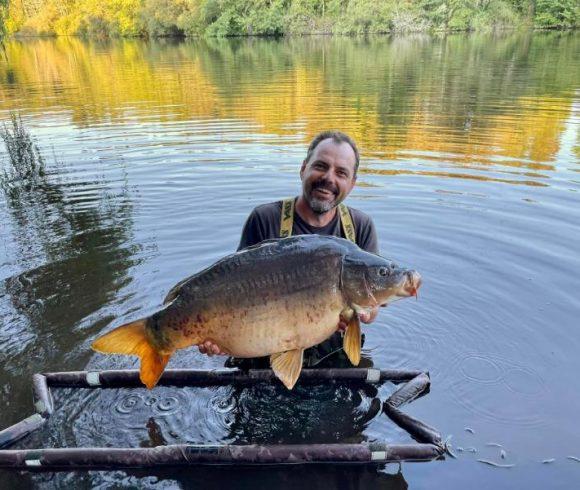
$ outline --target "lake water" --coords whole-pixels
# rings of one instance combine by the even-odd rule
[[[570,488],[580,483],[580,464],[566,456],[580,457],[580,252],[580,36],[576,33],[473,35],[261,40],[165,41],[122,40],[96,44],[72,38],[9,41],[0,64],[0,119],[8,121],[10,111],[17,111],[38,142],[50,169],[42,186],[0,193],[0,429],[32,413],[31,377],[35,372],[134,367],[132,358],[97,355],[89,349],[92,339],[116,325],[154,312],[171,285],[236,249],[243,222],[253,206],[300,193],[298,170],[310,138],[320,130],[334,127],[350,133],[360,145],[362,160],[358,184],[347,202],[374,217],[383,255],[420,271],[425,281],[418,302],[407,300],[382,310],[376,323],[366,327],[365,353],[377,367],[423,369],[431,372],[432,392],[404,409],[452,438],[454,445],[478,450],[458,452],[458,459],[380,468],[320,467],[178,470],[162,472],[93,472],[85,474],[2,475],[11,488],[191,488],[254,488],[271,484],[283,488]],[[224,388],[56,392],[57,413],[43,429],[17,447],[149,446],[182,442],[219,443],[410,440],[382,416],[366,417],[374,395],[334,386],[289,394],[274,386],[243,390]],[[192,348],[176,355],[169,367],[212,368],[223,365],[223,358],[207,358]],[[512,469],[494,468],[476,461],[481,458],[515,465]],[[489,442],[501,444],[507,453],[503,461]],[[3,145],[0,161],[8,162]]]

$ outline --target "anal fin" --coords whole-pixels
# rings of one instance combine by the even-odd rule
[[[148,389],[152,389],[156,385],[164,370],[171,356],[167,354],[162,354],[153,349],[148,349],[141,355],[140,378],[144,385],[145,384]]]
[[[343,342],[343,347],[351,363],[356,367],[360,363],[361,355],[361,334],[360,321],[357,315],[353,315],[353,317],[349,320]]]
[[[279,353],[272,354],[270,357],[270,363],[273,370],[276,375],[289,390],[293,388],[302,370],[303,356],[304,349],[295,349]]]

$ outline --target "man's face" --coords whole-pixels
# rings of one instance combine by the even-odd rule
[[[303,196],[313,211],[319,215],[331,210],[346,198],[354,186],[356,181],[355,173],[356,157],[352,147],[346,142],[336,143],[331,138],[321,141],[315,149],[309,161],[304,160],[300,173],[303,186]]]

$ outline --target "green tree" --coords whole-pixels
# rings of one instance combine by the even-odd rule
[[[577,27],[579,23],[580,9],[580,3],[576,0],[538,0],[535,2],[535,24],[542,27]]]
[[[184,35],[184,31],[180,26],[180,20],[188,9],[188,5],[186,1],[180,0],[144,0],[142,7],[139,13],[143,26],[148,35],[152,37],[175,36],[180,36]]]
[[[94,37],[119,36],[198,36],[219,37],[257,35],[276,36],[290,34],[334,33],[357,34],[437,30],[456,31],[497,29],[508,26],[529,25],[570,28],[578,26],[580,4],[578,0],[291,0],[21,0],[8,4],[9,0],[0,0],[0,35],[16,31],[32,34],[78,34]]]

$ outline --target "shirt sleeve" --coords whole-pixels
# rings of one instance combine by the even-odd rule
[[[238,251],[259,243],[264,240],[264,228],[259,216],[255,209],[254,209],[248,217],[243,228],[240,241],[238,247]]]

